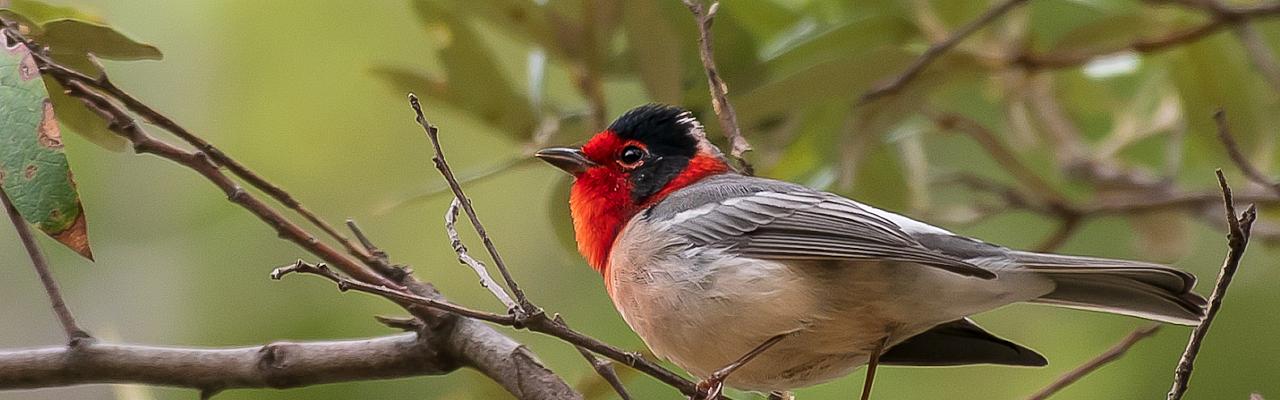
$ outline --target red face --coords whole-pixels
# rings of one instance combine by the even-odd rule
[[[574,175],[575,179],[570,196],[570,203],[579,250],[591,266],[603,274],[607,273],[608,259],[614,241],[628,221],[640,212],[665,198],[670,193],[708,176],[729,171],[729,167],[718,156],[707,151],[709,145],[701,143],[700,128],[685,111],[669,107],[643,106],[620,117],[609,129],[598,133],[579,149],[565,148],[550,148],[538,152],[538,157]]]

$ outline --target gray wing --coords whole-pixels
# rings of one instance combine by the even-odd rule
[[[732,248],[747,256],[764,259],[809,260],[890,260],[928,265],[963,275],[989,279],[997,277],[994,273],[957,257],[927,248],[891,220],[870,208],[838,196],[788,184],[772,184],[766,179],[738,177],[731,179],[718,179],[689,188],[678,198],[663,200],[678,204],[655,207],[656,214],[669,225],[669,229],[691,241],[696,245]]]

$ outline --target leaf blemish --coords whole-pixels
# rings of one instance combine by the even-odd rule
[[[37,171],[38,171],[38,167],[34,164],[28,164],[24,171],[24,176],[26,180],[30,180],[34,178]]]
[[[25,81],[33,79],[39,76],[38,68],[31,53],[24,48],[19,50],[24,54],[19,64],[19,75],[21,79]]]
[[[47,97],[43,102],[43,116],[37,130],[39,144],[44,147],[54,149],[61,149],[64,147],[60,132],[60,128],[55,115],[52,103]]]

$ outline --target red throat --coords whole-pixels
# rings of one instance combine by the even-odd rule
[[[638,205],[631,197],[632,185],[626,174],[608,159],[613,147],[621,144],[616,135],[607,131],[594,138],[583,147],[584,153],[601,165],[585,172],[577,177],[571,191],[570,204],[579,251],[591,267],[607,277],[610,252],[618,235],[625,224],[638,213],[658,202],[674,191],[694,183],[708,176],[727,172],[730,168],[717,157],[699,152],[691,161],[686,168],[658,192]]]

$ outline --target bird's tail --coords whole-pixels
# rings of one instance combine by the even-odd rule
[[[1025,252],[1014,252],[1010,255],[1017,265],[1054,281],[1057,287],[1051,292],[1030,302],[1127,315],[1180,325],[1197,325],[1205,314],[1206,299],[1190,291],[1197,280],[1192,274],[1163,265],[1131,261]]]

